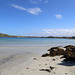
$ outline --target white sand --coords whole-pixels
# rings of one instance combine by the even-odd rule
[[[31,56],[32,57],[36,56],[33,54],[27,53],[26,57],[24,54],[20,54],[12,55],[4,57],[4,59],[0,60],[0,75],[18,75],[18,73],[25,69],[27,65],[28,66],[30,63],[31,61],[32,63],[32,58],[29,57]],[[21,75],[20,73],[19,75]]]
[[[20,73],[18,73],[26,69],[26,66],[30,65],[32,61],[33,58],[36,57],[41,54],[45,52],[44,51],[48,50],[47,49],[47,47],[40,47],[42,46],[36,47],[31,47],[33,46],[27,47],[9,47],[5,46],[7,47],[0,47],[0,75],[23,75]]]
[[[0,75],[75,75],[75,66],[74,65],[72,66],[59,65],[59,63],[63,63],[60,61],[64,60],[59,58],[61,57],[57,56],[55,57],[37,57],[35,61],[33,58],[33,63],[31,60],[26,62],[21,62],[23,63],[19,62],[19,64],[11,67],[12,68],[6,67],[5,66],[5,70],[4,68],[3,71]],[[40,69],[49,69],[50,71],[50,67],[48,66],[50,66],[54,67],[53,71],[52,69],[50,73],[46,71],[40,71]],[[52,60],[55,59],[55,61]],[[27,66],[25,65],[28,64]]]
[[[64,59],[60,59],[60,56],[55,56],[57,57],[39,57],[35,60],[33,61],[32,65],[28,66],[23,72],[23,75],[75,75],[75,64],[71,66],[65,66],[66,64],[59,65],[59,63],[63,63],[61,61]],[[48,66],[56,67],[52,70],[51,71],[50,73],[46,71],[38,71],[41,69],[49,69],[50,71],[50,67]],[[55,61],[51,60],[54,59],[55,59]],[[70,64],[69,63],[69,65],[70,65]]]
[[[24,52],[24,49],[28,50],[27,49],[31,49],[31,48],[35,50],[36,49],[36,46],[35,49],[34,49],[34,47],[30,47],[30,48],[24,48],[24,49],[23,48],[15,48],[15,49],[13,48],[13,50],[11,51],[8,50],[8,48],[7,49],[5,48],[5,50],[0,50],[0,75],[75,75],[75,64],[70,66],[67,66],[68,64],[67,65],[66,64],[61,62],[63,59],[60,59],[60,56],[56,56],[56,57],[41,57],[41,56],[39,56],[37,57],[38,56],[29,52]],[[53,70],[52,69],[50,73],[46,71],[39,71],[40,69],[49,69],[50,70],[50,67],[49,66],[51,66],[55,68]],[[37,48],[37,50],[39,49],[42,49],[42,50],[44,49],[47,50],[47,47],[45,48],[44,47],[41,47],[41,48],[40,47],[39,48]],[[15,49],[17,49],[18,50],[18,52],[15,51]],[[18,49],[22,49],[22,53],[21,50],[18,50]],[[8,54],[8,51],[10,54]],[[33,59],[36,58],[36,60]],[[55,61],[52,60],[55,59]],[[10,49],[12,49],[11,47]],[[15,52],[14,54],[13,52]],[[1,52],[3,52],[1,53]],[[2,48],[3,49],[3,48]],[[14,50],[14,51],[13,50]],[[32,50],[31,50],[32,51]],[[39,50],[40,51],[40,50]],[[37,51],[38,52],[38,51]],[[34,52],[35,53],[35,52]]]

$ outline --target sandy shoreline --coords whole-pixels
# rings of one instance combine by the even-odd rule
[[[23,47],[25,48],[20,47],[22,48],[18,47],[20,48],[14,47],[15,48],[11,47],[13,48],[9,47],[11,48],[7,47],[1,47],[0,52],[0,75],[75,75],[75,65],[68,65],[70,64],[66,65],[67,64],[60,62],[64,59],[60,59],[60,56],[50,57],[41,57],[41,53],[46,53],[45,52],[45,51],[42,50],[46,50],[49,48],[47,47],[37,47],[39,48],[33,47]],[[48,69],[50,70],[50,66],[55,68],[52,70],[51,71],[52,72],[44,71],[40,71],[40,69]],[[27,50],[32,50],[29,52],[29,51],[27,53]],[[37,49],[36,53],[34,52],[36,48],[36,51]],[[41,52],[39,55],[40,49],[41,51]],[[33,50],[33,53],[30,52],[32,52]],[[36,54],[37,52],[38,54]],[[1,50],[2,49],[4,50]]]
[[[43,53],[41,52],[45,52],[41,50],[46,50],[47,47],[9,47],[5,46],[7,47],[0,47],[0,75],[22,75],[18,73],[26,68],[26,66],[30,65],[33,60],[33,58],[38,56],[39,55]]]
[[[20,54],[12,55],[5,57],[0,60],[0,75],[17,75],[19,71],[20,71],[26,68],[26,66],[30,64],[31,61],[32,63],[32,58],[29,57],[31,56],[32,57],[36,56],[33,54],[27,53],[26,57],[24,54]]]
[[[60,61],[64,60],[59,58],[62,56],[57,56],[55,57],[41,57],[35,58],[37,59],[33,61],[32,65],[28,66],[24,71],[23,73],[28,75],[39,75],[37,74],[42,75],[75,75],[75,65],[71,66],[69,66],[71,64],[67,64],[69,65],[67,66],[64,65],[66,64],[65,62],[62,66],[61,64],[62,62]],[[40,71],[40,69],[46,69],[50,70],[50,66],[55,68],[52,70],[50,71],[52,72],[44,71]],[[53,60],[54,59],[56,60]],[[26,73],[24,73],[24,72],[25,72]]]
[[[39,75],[37,74],[42,75],[75,75],[75,66],[74,65],[72,66],[65,66],[65,64],[61,65],[62,62],[60,61],[64,60],[59,58],[62,56],[50,57],[44,57],[38,56],[38,57],[30,59],[30,60],[26,62],[24,60],[23,62],[19,61],[18,62],[20,63],[16,63],[15,61],[15,66],[14,63],[7,63],[2,67],[2,71],[1,68],[0,66],[0,75]],[[39,71],[42,69],[47,69],[51,71],[50,72],[46,71]],[[52,70],[50,70],[50,69],[50,66],[53,67],[55,68]],[[14,66],[10,66],[13,65],[14,65]]]

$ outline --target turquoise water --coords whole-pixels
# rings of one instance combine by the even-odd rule
[[[28,46],[63,46],[71,44],[69,45],[75,45],[75,39],[66,39],[52,38],[0,38],[0,46],[16,46],[17,48],[17,46],[21,47],[25,46],[23,47]]]

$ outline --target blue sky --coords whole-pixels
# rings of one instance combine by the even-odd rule
[[[75,36],[75,0],[0,0],[0,31],[1,33],[5,33],[13,35],[18,35],[29,36],[33,35],[34,36]]]

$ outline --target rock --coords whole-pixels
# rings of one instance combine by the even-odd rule
[[[50,69],[53,70],[54,68],[55,67],[51,67],[50,65]]]
[[[37,60],[35,57],[34,60]]]
[[[48,50],[49,52],[50,53],[43,54],[42,57],[52,56],[56,56],[59,55],[57,56],[62,55],[64,56],[62,57],[66,59],[63,61],[73,61],[75,64],[75,46],[71,45],[68,45],[64,47],[53,47]],[[54,59],[53,61],[55,61]]]
[[[68,45],[63,48],[67,48],[70,47],[71,48],[75,48],[75,46],[71,45]]]
[[[42,57],[46,57],[51,55],[48,53],[44,54],[43,53]]]
[[[71,57],[64,59],[65,63],[67,61],[73,61],[71,62],[75,63],[75,57]]]
[[[49,51],[54,50],[60,48],[58,47],[53,47],[48,50]]]
[[[45,65],[47,65],[46,63]]]
[[[65,74],[67,74],[66,72]]]
[[[69,51],[65,51],[64,56],[66,57],[64,58],[75,57],[75,52]]]
[[[46,71],[50,73],[51,71],[48,69],[39,69],[39,71]]]
[[[71,51],[75,52],[75,46],[69,45],[64,47],[65,49],[66,47],[66,51]]]
[[[52,47],[50,50],[50,54],[51,56],[62,55],[64,54],[64,49],[63,49],[59,47]],[[49,51],[49,50],[48,49],[48,51]]]
[[[51,59],[54,61],[55,61],[55,59]]]
[[[28,69],[30,68],[25,68]]]
[[[69,45],[64,47],[66,48],[66,50],[64,54],[64,57],[67,58],[63,61],[71,61],[75,62],[75,46]]]
[[[64,49],[60,47],[53,47],[47,51],[49,51],[49,53],[43,54],[42,57],[53,56],[59,55],[63,55],[64,53]]]

